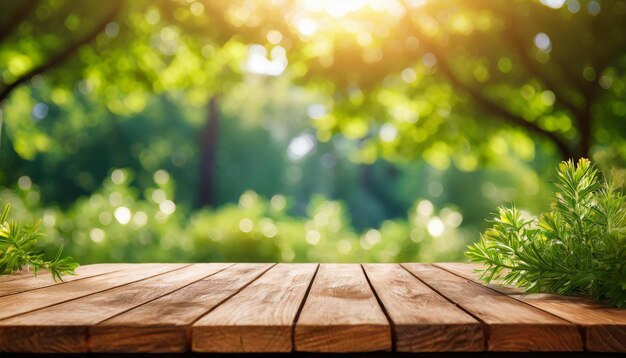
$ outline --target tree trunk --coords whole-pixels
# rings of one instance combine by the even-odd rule
[[[583,157],[590,158],[593,137],[592,133],[593,127],[593,117],[592,108],[598,94],[598,90],[599,86],[597,82],[596,83],[590,84],[583,90],[583,95],[585,99],[585,104],[581,111],[580,111],[578,123],[578,128],[580,135],[580,146],[577,159]]]
[[[360,164],[359,167],[360,180],[362,188],[368,193],[374,195],[373,182],[374,181],[373,176],[372,165],[368,164]]]
[[[218,140],[219,122],[220,119],[218,98],[214,95],[209,102],[207,118],[207,122],[200,139],[200,171],[198,193],[198,207],[215,206],[215,195],[214,188],[215,184],[216,156]]]
[[[581,138],[580,145],[579,157],[589,158],[591,150],[592,128],[592,115],[591,111],[590,106],[587,106],[582,116],[579,129]]]
[[[4,113],[1,107],[0,108],[0,155],[2,152],[2,143],[3,125],[3,115]]]

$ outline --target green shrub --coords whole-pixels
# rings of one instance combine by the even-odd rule
[[[318,196],[312,197],[304,215],[294,215],[290,209],[294,204],[293,199],[281,195],[265,198],[252,191],[243,192],[238,202],[228,204],[212,209],[193,210],[174,201],[174,184],[165,171],[159,171],[160,179],[142,192],[130,185],[133,175],[127,169],[115,169],[95,193],[78,199],[67,209],[41,206],[39,189],[34,183],[26,189],[19,188],[0,190],[0,198],[12,203],[17,219],[25,223],[34,223],[36,218],[43,217],[42,230],[47,234],[40,243],[51,252],[59,245],[64,245],[69,253],[85,264],[101,262],[209,262],[213,261],[248,262],[364,262],[439,261],[460,260],[466,242],[464,229],[460,228],[462,215],[452,207],[435,208],[429,200],[418,200],[405,218],[385,221],[382,225],[359,232],[353,226],[345,204]]]
[[[597,299],[606,300],[617,307],[626,307],[626,206],[625,197],[613,179],[602,176],[587,159],[581,159],[575,167],[574,161],[564,162],[558,168],[556,186],[558,191],[549,211],[536,218],[525,218],[521,211],[514,207],[501,207],[492,227],[483,234],[480,241],[469,248],[467,255],[472,261],[485,263],[486,267],[481,276],[487,282],[496,279],[523,288],[528,292],[551,292],[561,294],[588,294]]]

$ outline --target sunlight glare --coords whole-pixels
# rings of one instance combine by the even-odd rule
[[[442,235],[445,229],[444,224],[440,218],[436,217],[434,217],[428,222],[427,229],[430,235],[434,237],[438,237]]]
[[[119,223],[123,225],[127,225],[130,220],[132,215],[130,209],[126,207],[118,207],[114,212],[114,216]]]
[[[313,12],[325,12],[334,17],[341,17],[353,12],[359,11],[369,3],[375,1],[361,0],[343,0],[339,1],[327,0],[303,0],[302,4],[305,10]]]
[[[277,76],[284,72],[288,63],[286,56],[286,51],[280,45],[273,48],[270,55],[271,61],[268,57],[267,49],[263,46],[258,44],[254,44],[249,47],[248,54],[248,58],[245,67],[248,72],[258,74],[272,76]]]
[[[335,18],[341,18],[363,10],[367,8],[376,12],[387,12],[395,16],[400,17],[404,14],[404,7],[401,2],[394,0],[300,0],[300,6],[305,12],[318,13],[325,13]],[[418,1],[413,1],[407,5],[413,7],[417,7],[422,5],[426,1],[420,0]]]
[[[387,142],[391,142],[395,140],[397,136],[397,129],[392,125],[388,123],[387,123],[382,126],[379,135],[382,141]]]
[[[549,7],[555,9],[561,8],[565,2],[565,0],[540,0],[540,2],[544,5]]]
[[[293,139],[290,143],[288,147],[288,157],[293,161],[297,161],[303,158],[313,150],[315,149],[315,140],[313,135],[309,134],[301,134]]]
[[[318,30],[319,26],[314,20],[307,18],[300,18],[296,20],[296,25],[298,30],[303,36],[307,36],[308,37],[313,35]]]

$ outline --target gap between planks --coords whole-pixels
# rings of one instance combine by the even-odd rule
[[[495,291],[509,296],[517,300],[577,325],[581,331],[585,350],[599,352],[626,352],[626,310],[607,307],[599,303],[580,296],[566,296],[550,294],[526,294],[521,290],[513,287],[495,283],[485,286]],[[479,275],[472,270],[482,268],[476,264],[440,263],[435,265],[451,273],[479,283]]]
[[[381,308],[360,264],[321,264],[295,328],[295,350],[307,352],[358,352],[391,351],[391,333],[390,323]]]
[[[415,277],[409,272],[398,264],[363,264],[363,269],[373,290],[391,325],[395,351],[404,352],[452,352],[456,351],[467,352],[483,351],[485,346],[483,330],[480,322]]]
[[[304,297],[299,307],[294,319],[291,333],[291,337],[292,351],[294,351],[295,343],[295,327],[298,321],[305,304],[309,296],[311,288],[319,270],[321,264],[317,264],[317,266],[313,275],[310,281]]]
[[[143,352],[166,353],[187,352],[191,346],[191,326],[198,320],[237,294],[274,266],[274,264],[235,264],[213,275],[206,277],[170,294],[166,295],[134,309],[106,320],[90,328],[89,332],[90,336],[89,349],[94,352],[117,353],[139,353]]]
[[[10,300],[18,299],[22,296],[30,294],[30,305],[18,314],[9,315],[0,321],[0,351],[19,352],[48,353],[61,352],[65,353],[74,352],[86,352],[87,327],[102,314],[107,314],[107,309],[112,310],[111,305],[107,306],[105,301],[98,305],[98,300],[114,292],[142,284],[151,280],[157,280],[165,276],[174,274],[192,267],[188,264],[137,265],[141,270],[126,269],[113,273],[92,278],[5,297]],[[60,294],[61,298],[50,304],[36,305],[42,299],[54,297],[54,293]],[[92,286],[94,282],[100,283],[99,287]],[[67,287],[75,288],[75,293]],[[61,293],[68,292],[64,298]],[[95,300],[95,304],[88,303]],[[126,297],[132,300],[133,296]]]
[[[58,284],[31,291],[18,293],[0,298],[0,321],[9,318],[30,312],[70,301],[131,283],[139,281],[158,274],[182,268],[189,265],[179,264],[133,264],[131,267],[117,271],[93,277],[83,280],[76,280],[62,284]],[[143,276],[143,272],[138,272],[133,269],[137,267],[143,268],[153,274],[148,276]],[[103,284],[105,286],[94,289],[94,282]],[[122,282],[106,282],[117,278]]]
[[[559,332],[564,334],[564,339],[561,341],[557,340],[550,343],[548,349],[561,350],[580,350],[578,344],[583,345],[580,341],[580,336],[578,333],[578,342],[572,332],[571,328],[576,326],[570,323],[573,321],[568,319],[563,319],[562,314],[557,314],[543,309],[539,306],[541,301],[535,301],[531,303],[523,301],[522,297],[514,296],[508,296],[506,292],[497,290],[492,287],[486,287],[476,282],[476,280],[446,268],[444,264],[429,265],[409,264],[398,265],[396,264],[381,264],[381,267],[393,268],[394,267],[398,268],[403,272],[409,275],[414,281],[411,285],[415,286],[424,285],[430,292],[428,297],[435,300],[436,304],[440,306],[440,301],[444,301],[478,322],[480,332],[486,335],[480,343],[485,342],[489,350],[495,351],[504,350],[520,350],[520,351],[537,349],[537,342],[530,340],[523,340],[511,343],[502,339],[508,335],[507,331],[516,327],[507,327],[506,322],[498,322],[490,321],[490,317],[485,317],[485,312],[476,306],[476,298],[453,295],[446,294],[450,288],[446,288],[445,282],[442,284],[439,279],[441,277],[443,281],[449,281],[457,287],[466,288],[471,292],[485,294],[488,301],[497,302],[504,301],[508,306],[516,308],[513,310],[528,312],[531,316],[536,314],[538,318],[543,316],[536,311],[540,311],[555,318],[550,324],[549,329],[541,329],[534,331],[538,327],[533,327],[532,322],[525,322],[521,328],[526,329],[531,329],[531,332],[537,332],[549,338],[554,338],[554,333]],[[359,266],[362,275],[364,276],[366,284],[375,299],[377,307],[382,311],[387,324],[394,336],[390,338],[390,342],[395,345],[394,350],[402,351],[398,343],[401,339],[398,335],[394,333],[401,325],[394,321],[394,316],[392,308],[385,304],[385,296],[387,292],[380,288],[373,277],[368,271],[368,267],[377,265],[373,264],[358,265],[356,264],[347,264],[344,266]],[[623,345],[619,347],[626,339],[620,339],[624,331],[624,324],[625,320],[616,322],[617,327],[590,327],[596,330],[595,336],[598,341],[590,340],[591,346],[584,345],[588,350],[603,351],[623,352]],[[310,278],[306,286],[303,296],[293,314],[293,318],[291,322],[291,326],[288,331],[291,349],[292,351],[297,345],[296,333],[300,318],[309,299],[319,272],[322,266],[330,266],[326,264],[321,265],[316,265],[315,271]],[[112,322],[117,318],[150,305],[155,304],[162,299],[173,296],[178,292],[207,278],[227,271],[235,266],[228,266],[202,279],[200,279],[163,295],[149,300],[127,310],[116,314],[97,324],[98,325],[91,326],[88,334],[91,338],[92,328],[96,332],[103,323]],[[182,328],[185,331],[193,330],[193,328],[187,328],[200,321],[222,305],[238,295],[244,290],[264,276],[264,275],[272,269],[270,268],[254,278],[234,293],[218,302],[215,306],[198,317]],[[75,300],[102,293],[111,290],[147,280],[154,277],[167,274],[164,272],[159,274],[120,285],[111,287],[102,291],[93,292],[89,294],[54,303],[48,306],[33,309],[33,311],[41,310]],[[79,279],[56,286],[41,288],[28,293],[34,293],[38,291],[60,291],[62,290],[52,288],[68,285],[71,287],[78,286],[85,286],[81,284]],[[419,347],[412,346],[410,351],[437,351],[437,349],[447,350],[440,348],[431,348]],[[96,279],[99,277],[115,274],[118,271],[102,274],[96,277],[82,278],[86,280]],[[184,350],[189,348],[188,332],[185,341]],[[571,307],[577,309],[579,308],[578,302],[571,302]],[[111,332],[121,326],[112,325],[108,328]],[[331,347],[330,349],[318,351],[341,351]],[[23,292],[12,296],[26,297]],[[126,343],[131,343],[133,337],[127,337]],[[607,328],[609,335],[600,336]],[[520,305],[527,306],[529,309],[519,309]],[[183,266],[168,272],[182,269],[189,266]],[[90,339],[89,345],[90,349],[94,348]],[[485,293],[485,290],[492,291],[491,295]],[[517,306],[512,304],[510,300],[517,302]],[[596,312],[594,308],[588,308],[592,312]],[[547,349],[539,347],[540,351]],[[398,285],[399,283],[395,281],[394,285]],[[626,315],[626,310],[621,312]],[[404,285],[407,282],[399,282]],[[19,312],[16,318],[22,314]],[[285,266],[292,266],[290,263]],[[420,291],[423,295],[426,292]],[[614,311],[607,312],[607,315]],[[0,337],[0,344],[3,338]],[[0,302],[1,307],[4,302]],[[32,306],[32,302],[27,304]],[[361,347],[358,351],[363,351]],[[432,279],[436,276],[437,280]],[[564,325],[562,322],[569,323]],[[474,343],[477,337],[474,337]],[[122,351],[129,348],[123,348]],[[14,279],[7,282],[15,281]],[[414,290],[418,290],[414,286]],[[600,319],[604,316],[600,315]],[[586,328],[584,332],[588,332]],[[95,349],[92,351],[100,351]],[[472,323],[469,326],[476,324]]]
[[[28,269],[24,270],[22,270],[10,274],[6,274],[0,275],[0,283],[3,283],[21,279],[33,277],[34,273],[34,269],[32,272]],[[37,275],[43,276],[44,275],[50,275],[50,272],[46,269],[42,269],[37,272]]]
[[[366,271],[364,265],[360,264],[362,270],[368,284],[381,309],[390,325],[390,330],[391,346],[390,350],[393,352],[397,350],[397,335],[395,326],[390,315],[382,301],[378,293]]]
[[[487,350],[492,351],[579,351],[583,349],[582,340],[577,326],[567,321],[529,305],[520,302],[508,296],[490,289],[473,281],[458,276],[440,268],[427,264],[402,264],[406,269],[443,296],[461,307],[488,327],[487,339]]]
[[[0,297],[2,297],[24,292],[40,289],[47,287],[59,285],[74,281],[76,281],[120,271],[131,266],[130,264],[94,264],[96,265],[81,266],[76,269],[76,275],[63,276],[63,280],[59,282],[55,282],[49,272],[35,275],[32,274],[28,276],[24,275],[15,280],[3,281],[0,286]]]
[[[491,332],[490,331],[489,325],[482,320],[470,311],[467,310],[463,307],[440,292],[423,280],[416,275],[404,266],[404,262],[399,265],[408,273],[421,283],[428,287],[428,288],[447,301],[452,305],[456,307],[477,321],[480,325],[483,337],[482,340],[482,351],[488,351],[488,344],[490,337]]]
[[[192,349],[197,352],[291,352],[293,348],[292,339],[294,322],[314,275],[318,268],[318,264],[277,264],[263,274],[238,293],[195,322],[192,327]]]
[[[378,291],[380,287],[370,279],[365,265],[351,265],[335,265],[336,268],[356,267],[364,279],[360,284],[367,286],[376,302],[376,308],[382,311],[386,319],[385,324],[392,329],[392,333],[400,327],[401,331],[398,337],[391,336],[390,343],[400,342],[399,351],[413,352],[456,351],[481,351],[484,345],[482,328],[478,322],[447,301],[437,293],[426,286],[397,264],[366,265],[379,268],[394,268],[393,275],[404,274],[405,285],[411,286],[412,292],[420,294],[419,298],[427,298],[428,307],[421,307],[419,302],[411,302],[411,297],[403,297],[403,304],[416,307],[420,316],[407,323],[402,323],[402,315],[407,312],[395,313],[396,319],[392,318]],[[215,308],[217,313],[208,314],[201,319],[211,323],[209,327],[197,328],[202,322],[194,324],[194,350],[205,352],[260,352],[281,351],[306,350],[330,352],[339,351],[360,351],[364,349],[362,345],[343,346],[335,344],[298,346],[298,329],[302,312],[311,296],[310,292],[318,278],[317,274],[321,267],[325,268],[330,265],[324,264],[318,267],[309,281],[290,328],[283,322],[278,325],[284,327],[282,333],[276,333],[276,328],[262,330],[267,332],[259,333],[253,326],[237,327],[242,325],[226,320],[222,311],[228,312],[229,318],[233,313],[233,306],[240,309],[246,305],[245,297],[236,297],[222,306]],[[425,324],[419,321],[433,309],[438,309],[451,318],[438,324]],[[271,269],[246,289],[254,291],[260,281],[267,280],[274,273]],[[393,276],[388,274],[385,278],[388,282],[392,282]],[[332,325],[323,329],[332,331]],[[291,334],[291,345],[287,344]],[[298,267],[289,264],[288,268]],[[275,343],[277,336],[280,344]],[[322,337],[328,332],[321,332]],[[393,344],[387,349],[394,349]],[[245,292],[238,294],[245,296]]]

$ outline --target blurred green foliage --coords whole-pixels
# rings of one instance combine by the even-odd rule
[[[43,98],[47,103],[70,104],[76,91],[85,94],[114,114],[128,115],[143,111],[153,93],[185,98],[187,104],[203,105],[215,94],[241,90],[240,82],[251,74],[267,76],[283,75],[321,95],[322,109],[314,113],[318,139],[326,141],[337,132],[362,141],[360,160],[370,163],[380,156],[389,159],[422,157],[432,165],[443,168],[453,164],[466,172],[505,153],[499,145],[485,138],[529,136],[537,144],[520,144],[518,150],[529,161],[538,149],[563,158],[595,155],[605,166],[624,164],[624,122],[612,120],[624,116],[626,37],[621,26],[626,20],[626,3],[620,0],[410,1],[261,1],[125,0],[75,2],[66,0],[10,2],[0,18],[4,31],[0,48],[3,88],[0,100],[7,100],[18,84],[48,83],[51,89]],[[27,159],[48,148],[50,138],[24,119],[23,113],[7,110],[4,117],[18,153]],[[12,94],[20,108],[31,107],[26,94]]]
[[[66,252],[84,263],[115,261],[438,261],[461,259],[464,245],[473,240],[485,225],[484,219],[496,205],[504,201],[515,200],[534,211],[545,209],[540,198],[549,194],[545,176],[513,154],[492,167],[466,172],[451,168],[441,170],[419,161],[393,163],[382,160],[368,166],[351,160],[359,144],[346,138],[337,137],[326,143],[318,142],[307,152],[295,158],[290,148],[298,138],[313,136],[307,124],[306,111],[315,100],[311,95],[293,91],[287,82],[273,82],[268,95],[254,89],[268,84],[248,83],[249,91],[223,98],[223,122],[218,150],[216,181],[217,202],[214,209],[196,209],[197,168],[199,159],[197,131],[202,127],[205,111],[188,111],[163,98],[153,98],[144,112],[128,117],[114,117],[110,120],[94,120],[89,128],[73,127],[68,118],[81,118],[91,107],[65,107],[50,105],[47,116],[38,123],[45,131],[59,134],[48,150],[31,161],[4,147],[0,198],[12,203],[16,218],[28,224],[42,218],[48,250],[63,243]],[[247,102],[250,114],[240,111],[237,104]],[[108,114],[95,111],[88,115],[92,119]]]
[[[408,211],[406,219],[386,220],[377,228],[371,228],[359,234],[351,225],[349,213],[341,202],[327,200],[319,196],[313,198],[306,209],[306,215],[298,217],[289,215],[290,200],[282,195],[275,195],[268,200],[251,191],[244,192],[236,203],[225,205],[215,210],[202,209],[187,214],[172,201],[172,181],[166,171],[160,170],[154,174],[154,183],[143,194],[128,185],[132,176],[131,170],[115,169],[99,190],[87,197],[80,198],[66,210],[50,207],[43,209],[38,206],[39,189],[22,176],[18,190],[2,190],[0,197],[13,205],[16,219],[28,224],[42,217],[43,229],[48,239],[46,245],[53,246],[65,241],[70,242],[65,252],[80,257],[83,262],[134,261],[283,261],[345,262],[364,261],[408,261],[457,260],[465,244],[465,232],[459,228],[463,216],[450,206],[436,211],[430,200],[419,200]]]
[[[463,243],[476,239],[493,207],[510,200],[534,212],[545,211],[552,166],[562,158],[590,156],[602,167],[623,168],[626,157],[625,97],[626,91],[626,2],[619,0],[470,0],[425,1],[417,0],[285,1],[139,0],[83,1],[59,0],[7,1],[0,17],[0,189],[27,223],[42,215],[50,242],[61,241],[81,262],[162,260],[341,261],[459,260]],[[272,207],[273,198],[284,198],[287,206],[279,211]],[[328,224],[318,228],[317,215],[327,216]]]

